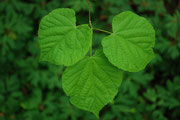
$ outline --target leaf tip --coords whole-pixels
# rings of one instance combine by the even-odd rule
[[[99,111],[94,111],[93,113],[96,117],[98,120],[100,119],[99,115]]]

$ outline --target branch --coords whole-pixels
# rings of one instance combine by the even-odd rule
[[[91,6],[89,0],[87,0],[87,1],[89,8],[89,23],[92,33],[93,36],[93,27],[91,21],[91,12],[90,14]],[[92,56],[92,46],[91,44],[90,51],[90,56]]]
[[[91,21],[91,12],[90,14],[91,6],[89,0],[87,0],[87,1],[89,8],[89,24],[91,28],[92,30],[93,28]]]

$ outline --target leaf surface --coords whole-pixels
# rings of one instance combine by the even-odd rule
[[[153,49],[155,42],[155,32],[152,26],[146,19],[135,14],[129,11],[127,11],[115,16],[113,19],[112,28],[113,26],[113,33],[102,40],[103,50],[106,56],[112,64],[123,70],[131,72],[136,72],[141,70],[144,69],[147,64],[153,59],[154,55]]]
[[[99,112],[107,103],[112,102],[114,98],[118,91],[118,87],[119,87],[122,81],[122,71],[117,68],[110,63],[104,55],[103,51],[101,50],[97,50],[93,57],[86,57],[74,65],[67,68],[64,73],[62,77],[62,85],[64,90],[68,97],[69,96],[70,96],[70,100],[72,104],[81,109],[86,110],[92,112],[98,117]]]
[[[72,9],[64,8],[59,8],[61,9],[56,9],[51,12],[41,20],[39,28],[38,35],[41,52],[40,60],[43,61],[47,61],[53,63],[57,65],[64,65],[69,66],[77,62],[85,56],[88,51],[90,46],[91,46],[92,32],[88,25],[87,24],[76,26],[76,20],[75,13]]]

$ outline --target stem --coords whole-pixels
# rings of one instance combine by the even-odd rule
[[[89,0],[87,0],[87,1],[89,8],[89,23],[92,33],[92,37],[93,35],[93,27],[91,21],[91,12],[90,14],[91,6]],[[92,56],[92,44],[94,43],[91,42],[90,52],[90,56]]]
[[[91,20],[91,12],[90,14],[91,6],[89,0],[87,0],[87,1],[89,8],[89,25],[91,29],[92,33],[92,37],[93,35],[93,30],[100,31],[105,33],[112,34],[111,32],[97,28],[93,28],[93,26]],[[92,56],[92,52],[93,46],[92,47],[93,41],[91,41],[90,54],[90,56]]]
[[[93,28],[91,20],[91,12],[90,14],[91,6],[89,0],[87,0],[87,1],[89,8],[89,24],[91,28],[92,30]]]
[[[100,31],[105,33],[112,34],[112,32],[111,32],[97,28],[93,28],[93,30]]]

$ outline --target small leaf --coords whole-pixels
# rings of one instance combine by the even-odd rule
[[[105,54],[108,58],[111,63],[121,69],[131,72],[136,72],[141,70],[144,69],[147,64],[151,61],[154,56],[153,48],[155,43],[155,32],[153,28],[149,22],[144,18],[137,15],[131,12],[127,11],[122,13],[118,15],[113,18],[113,33],[102,40],[103,50]]]
[[[71,97],[70,100],[72,104],[81,109],[86,110],[92,112],[97,116],[95,117],[99,117],[99,112],[107,103],[112,102],[114,98],[118,91],[118,87],[119,87],[122,81],[122,71],[117,68],[110,63],[104,55],[102,51],[103,50],[99,50],[97,51],[96,51],[95,55],[91,57],[86,57],[74,65],[67,68],[64,73],[62,77],[62,80],[63,88],[66,94]]]
[[[65,8],[62,8],[51,11],[48,15],[43,18],[40,24],[38,34],[40,47],[41,49],[41,53],[40,60],[43,61],[47,61],[53,63],[57,65],[64,65],[68,66],[73,64],[77,62],[85,56],[88,51],[90,46],[91,46],[92,32],[88,25],[84,24],[85,25],[76,26],[76,22],[75,13],[72,9]]]
[[[156,102],[157,98],[156,91],[153,89],[148,89],[144,94],[145,97],[152,102]]]

